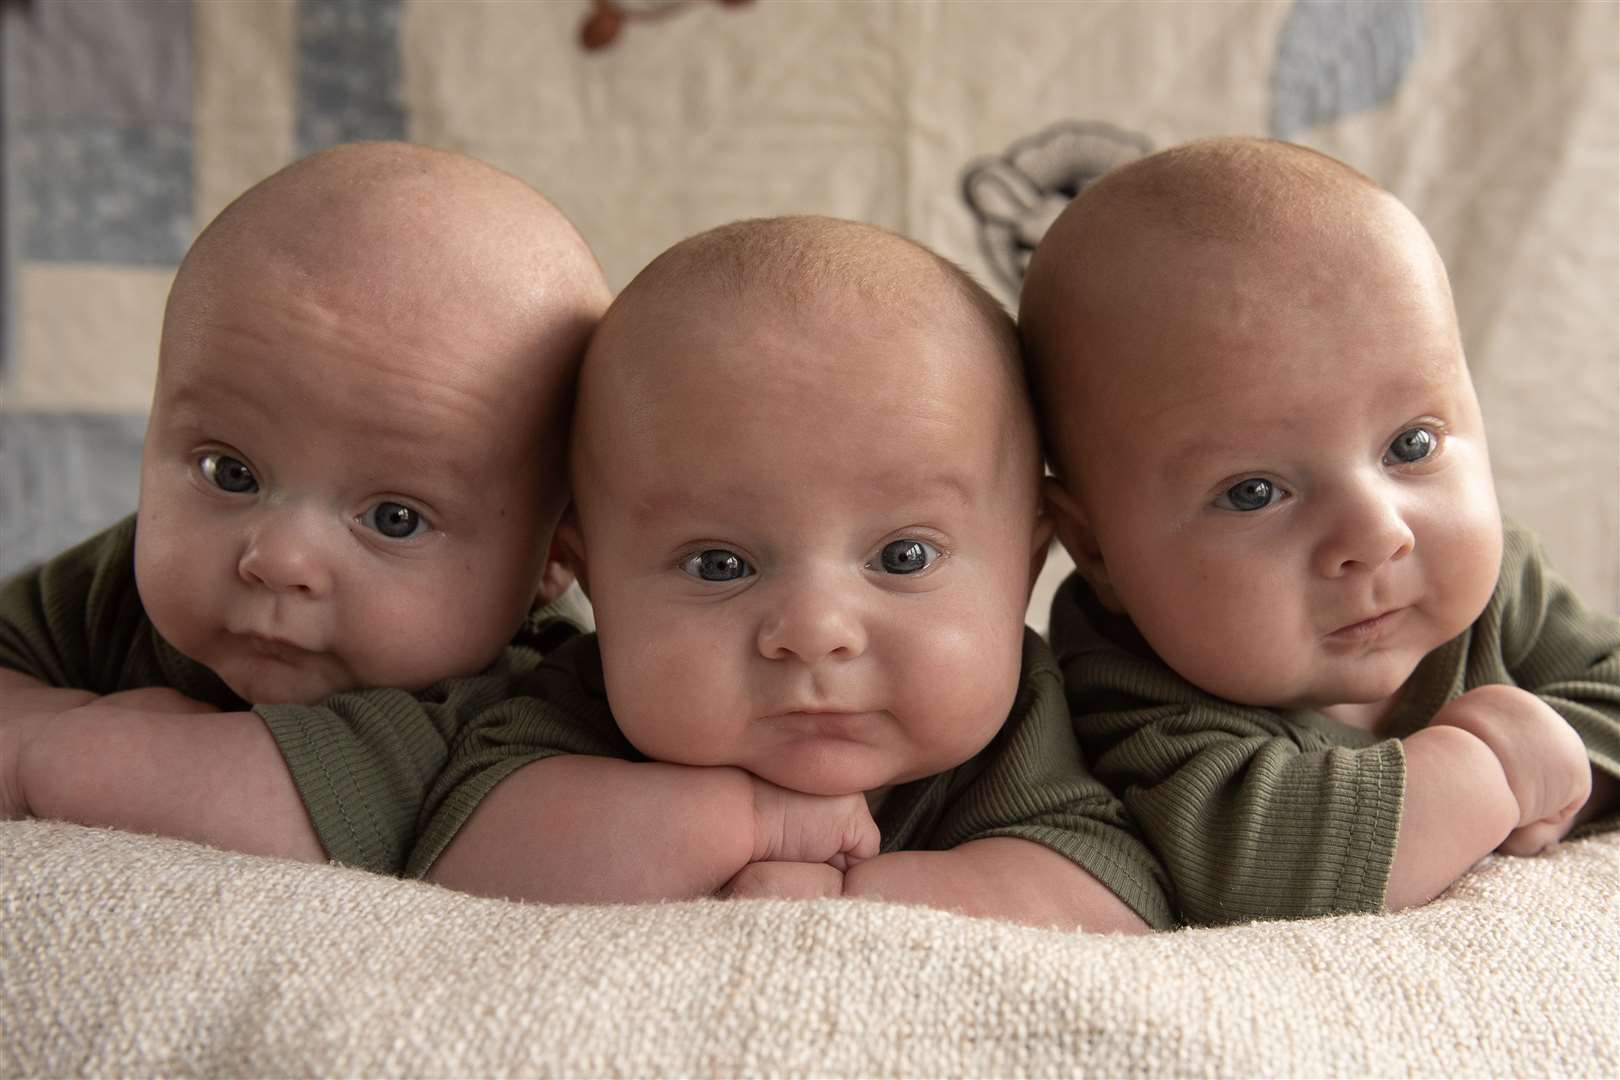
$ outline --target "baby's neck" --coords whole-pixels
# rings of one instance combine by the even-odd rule
[[[1377,702],[1343,704],[1323,707],[1317,710],[1320,714],[1346,726],[1374,733],[1379,732],[1389,718],[1400,695],[1397,693]]]

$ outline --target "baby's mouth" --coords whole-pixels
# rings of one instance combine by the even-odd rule
[[[254,633],[243,633],[236,636],[245,643],[252,652],[262,657],[284,663],[295,664],[317,655],[316,651],[307,649],[288,640]]]
[[[770,715],[766,719],[773,725],[796,734],[833,738],[853,739],[868,731],[880,714],[870,711],[849,711],[814,708],[810,709],[796,709]]]
[[[1388,609],[1372,616],[1347,623],[1332,631],[1327,635],[1330,640],[1352,643],[1373,640],[1392,631],[1408,609],[1403,606]]]

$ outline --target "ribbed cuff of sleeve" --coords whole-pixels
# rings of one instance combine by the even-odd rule
[[[412,695],[399,691],[371,691],[331,699],[321,707],[281,705],[255,707],[275,738],[323,846],[334,862],[397,876],[414,842],[419,812],[430,784],[448,758],[444,737]]]
[[[1177,904],[1185,921],[1205,925],[1379,911],[1383,907],[1400,827],[1405,779],[1404,749],[1398,740],[1390,739],[1360,749],[1338,748],[1305,758],[1293,758],[1279,769],[1251,759],[1237,808],[1209,819],[1162,803],[1150,812],[1174,884]]]

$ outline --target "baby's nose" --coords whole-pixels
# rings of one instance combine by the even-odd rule
[[[838,589],[798,586],[783,590],[784,594],[761,621],[758,636],[758,649],[762,656],[772,660],[795,658],[808,664],[827,659],[851,659],[866,651],[866,637],[863,625],[853,606],[839,599]]]
[[[1351,489],[1346,495],[1316,552],[1317,571],[1327,577],[1338,577],[1359,569],[1374,569],[1386,563],[1403,557],[1413,550],[1415,537],[1396,498],[1384,482],[1374,482]]]
[[[303,514],[282,507],[267,512],[249,537],[239,560],[239,574],[246,583],[279,592],[294,592],[323,597],[330,592],[332,584],[330,563],[317,532]]]

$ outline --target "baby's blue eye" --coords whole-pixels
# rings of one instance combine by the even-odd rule
[[[388,538],[395,539],[410,538],[427,529],[427,522],[420,513],[412,508],[396,502],[382,501],[365,511],[360,517],[361,524]]]
[[[914,574],[927,568],[940,557],[940,552],[930,544],[916,539],[907,538],[893,541],[884,546],[878,557],[878,568],[889,574]]]
[[[683,572],[706,581],[719,582],[731,582],[752,575],[755,571],[742,557],[727,549],[707,549],[685,558],[680,565]]]
[[[1384,464],[1406,464],[1421,460],[1432,454],[1437,445],[1437,438],[1431,430],[1423,427],[1414,427],[1403,432],[1392,441],[1384,458]]]
[[[248,493],[258,490],[258,483],[249,467],[239,459],[217,452],[205,454],[199,459],[199,468],[209,481],[222,490],[231,493]]]
[[[1216,505],[1224,509],[1246,512],[1262,509],[1280,499],[1284,493],[1270,481],[1259,477],[1250,477],[1231,486],[1216,499]]]

